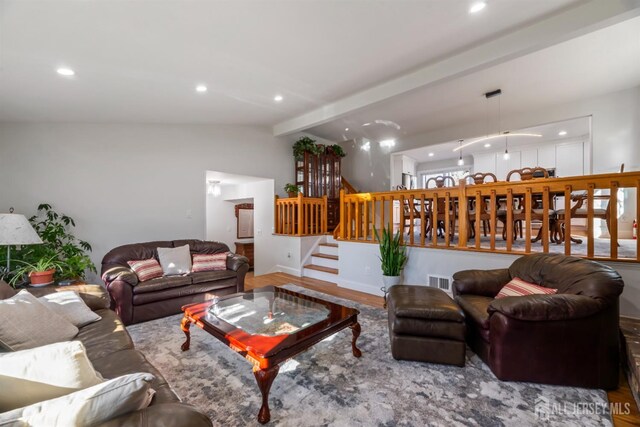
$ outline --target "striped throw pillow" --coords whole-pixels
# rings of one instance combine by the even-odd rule
[[[154,257],[150,259],[142,260],[135,260],[127,262],[131,268],[135,273],[138,277],[139,281],[144,282],[152,279],[161,277],[163,276],[163,272],[162,268],[158,262]]]
[[[226,270],[226,263],[228,252],[223,253],[215,254],[194,254],[193,256],[192,271],[195,272],[212,271],[221,270]]]
[[[513,278],[510,282],[501,289],[495,299],[511,296],[522,296],[538,294],[556,294],[558,290],[540,286],[530,283],[518,278]]]

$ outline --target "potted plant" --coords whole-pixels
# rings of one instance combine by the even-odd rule
[[[315,140],[307,136],[303,136],[296,141],[293,146],[293,154],[296,159],[301,159],[306,151],[312,154],[317,155],[321,153],[319,147],[315,144]]]
[[[25,274],[28,278],[31,286],[36,287],[44,286],[53,283],[55,273],[62,268],[62,263],[54,257],[42,258],[35,263],[30,263],[22,261],[18,261],[24,265],[13,272],[14,275],[9,283],[15,287],[18,281],[24,278]]]
[[[338,144],[334,144],[326,147],[326,153],[328,154],[332,154],[341,157],[345,157],[346,155],[343,148],[339,145]]]
[[[289,198],[297,197],[299,190],[298,186],[290,183],[289,183],[284,186],[284,190],[288,195]]]
[[[381,266],[383,274],[383,280],[384,286],[382,290],[386,295],[391,287],[400,283],[402,271],[408,259],[406,252],[406,246],[400,244],[400,232],[396,233],[395,236],[391,236],[391,231],[384,227],[382,230],[382,236],[379,236],[378,232],[374,226],[374,233],[379,243]]]

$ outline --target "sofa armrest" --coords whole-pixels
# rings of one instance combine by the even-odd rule
[[[230,253],[228,257],[227,258],[227,269],[234,270],[232,271],[237,271],[242,268],[245,263],[248,267],[248,263],[249,261],[247,257],[236,254]]]
[[[456,272],[453,276],[453,291],[454,295],[470,294],[491,297],[495,297],[503,286],[507,284],[511,279],[508,269],[495,269],[493,270],[467,270]]]
[[[110,304],[109,295],[103,286],[95,284],[83,284],[63,286],[49,286],[41,288],[29,288],[29,292],[35,296],[39,297],[56,292],[72,291],[76,292],[80,296],[90,309],[94,311],[100,309],[104,309],[109,308]]]
[[[138,285],[138,278],[136,274],[129,268],[121,266],[114,266],[105,270],[102,276],[102,280],[107,284],[116,280],[121,280],[133,286]]]
[[[534,295],[507,297],[502,298],[492,301],[488,308],[490,316],[496,311],[510,318],[527,321],[552,321],[578,319],[590,316],[599,312],[604,308],[601,301],[587,296],[570,294],[556,294],[552,295]]]
[[[115,418],[101,424],[100,427],[172,427],[177,426],[200,427],[211,427],[212,423],[207,416],[195,408],[189,405],[181,403],[164,403],[150,406],[141,410],[135,411]]]

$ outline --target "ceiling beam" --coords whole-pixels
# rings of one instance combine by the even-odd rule
[[[449,57],[365,90],[359,92],[287,120],[273,126],[273,135],[278,136],[286,135],[326,123],[367,107],[419,88],[440,83],[475,72],[525,55],[640,15],[640,0],[592,0],[554,15],[544,20],[519,29],[496,39]]]

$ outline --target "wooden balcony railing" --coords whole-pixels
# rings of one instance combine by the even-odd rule
[[[304,236],[325,234],[327,231],[327,196],[320,198],[315,198],[303,197],[302,193],[298,193],[298,197],[292,198],[283,198],[275,197],[275,234],[289,235],[294,236]]]
[[[618,189],[636,189],[635,210],[640,214],[640,198],[637,193],[640,186],[640,172],[630,172],[561,178],[534,179],[517,182],[500,182],[470,185],[461,180],[459,186],[426,189],[352,194],[341,193],[339,240],[376,243],[373,228],[380,230],[383,226],[401,232],[403,242],[410,246],[525,254],[533,252],[558,252],[592,259],[640,262],[640,240],[626,240],[620,245],[618,234],[619,204]],[[572,218],[577,231],[576,220],[586,221],[586,245],[576,238],[572,238]],[[611,238],[602,239],[595,236],[596,219],[602,220],[602,229],[608,229]]]

